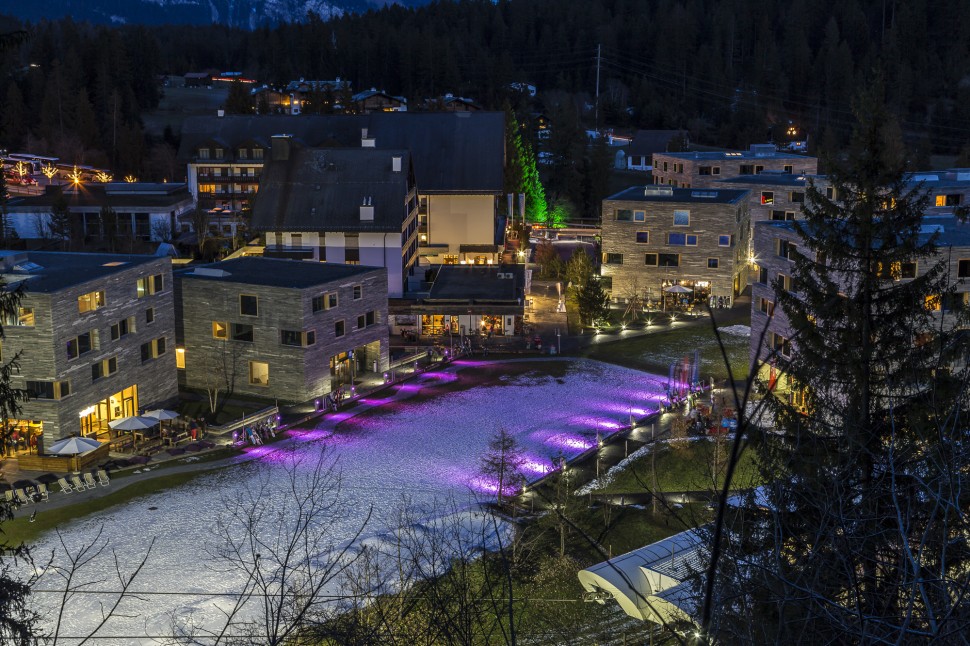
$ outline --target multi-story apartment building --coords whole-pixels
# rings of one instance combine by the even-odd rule
[[[652,173],[654,183],[684,188],[697,188],[714,187],[719,180],[738,176],[757,175],[768,170],[796,175],[815,175],[818,171],[817,158],[777,151],[773,144],[755,144],[746,151],[659,153],[653,155]]]
[[[259,175],[269,154],[271,136],[284,133],[308,147],[371,147],[380,150],[407,150],[411,156],[418,189],[418,233],[419,255],[437,263],[457,259],[461,245],[493,245],[496,240],[496,207],[503,192],[505,155],[504,142],[504,112],[418,113],[375,112],[367,115],[316,115],[297,118],[282,116],[235,116],[187,118],[183,124],[179,157],[188,164],[188,184],[200,208],[224,207],[236,211],[247,208],[258,187]]]
[[[262,192],[253,212],[251,229],[266,236],[265,255],[331,263],[359,264],[386,268],[388,282],[384,293],[394,296],[403,295],[417,258],[417,194],[410,154],[406,151],[369,148],[304,148],[287,136],[273,137],[272,157],[263,174]]]
[[[381,268],[255,257],[245,257],[176,272],[179,312],[177,353],[180,383],[198,390],[218,389],[224,397],[227,391],[286,402],[305,401],[319,397],[367,372],[383,372],[388,366],[388,344],[386,270]]]
[[[691,301],[709,301],[710,297],[724,300],[728,306],[747,283],[747,247],[749,212],[746,191],[727,189],[681,189],[668,186],[649,185],[631,188],[604,199],[602,217],[602,275],[612,279],[612,294],[615,301],[627,300],[635,294],[658,301],[668,286],[679,285],[691,289]]]
[[[139,249],[141,243],[155,243],[168,240],[178,231],[180,218],[191,212],[193,205],[192,197],[184,183],[91,183],[50,186],[43,195],[11,198],[7,205],[7,225],[13,229],[21,240],[35,240],[47,242],[57,238],[59,234],[50,228],[52,211],[62,198],[72,219],[70,236],[76,237],[79,246],[83,241],[85,248],[110,247],[128,252]],[[109,218],[101,211],[106,207],[112,209]]]
[[[793,389],[783,373],[777,370],[770,358],[775,351],[785,358],[797,351],[797,342],[790,324],[783,310],[776,306],[776,296],[771,282],[778,280],[784,285],[790,285],[793,269],[793,254],[798,247],[804,247],[804,242],[796,232],[791,222],[765,221],[754,224],[754,241],[755,263],[752,279],[751,358],[763,383],[770,384],[774,394],[797,399],[801,394],[798,389]],[[895,280],[907,280],[922,275],[942,259],[947,259],[949,276],[957,291],[952,297],[934,299],[926,304],[941,315],[945,323],[949,313],[970,307],[970,224],[953,214],[952,210],[947,214],[924,215],[923,236],[938,234],[937,245],[939,255],[927,261],[904,263],[893,269]]]
[[[12,423],[27,452],[37,454],[59,439],[73,435],[92,436],[105,443],[114,438],[107,423],[146,409],[159,407],[176,400],[178,387],[174,345],[175,329],[171,260],[166,257],[73,253],[1,251],[0,262],[5,290],[22,286],[24,294],[17,314],[4,319],[3,361],[19,356],[19,369],[12,378],[12,386],[25,389],[32,394]]]

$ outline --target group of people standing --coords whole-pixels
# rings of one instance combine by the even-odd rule
[[[275,425],[270,421],[264,421],[257,424],[245,426],[242,430],[242,436],[241,438],[244,442],[254,446],[262,445],[267,441],[275,437],[276,433]],[[234,443],[240,439],[235,430],[233,434]]]

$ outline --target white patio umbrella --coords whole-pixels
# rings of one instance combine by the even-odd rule
[[[166,409],[156,409],[145,412],[143,416],[153,418],[157,420],[172,420],[180,417],[179,413]]]
[[[665,288],[664,287],[664,291],[668,293],[675,293],[684,294],[693,292],[693,289],[680,285],[672,285]]]
[[[102,442],[86,437],[70,437],[55,442],[47,451],[48,454],[63,455],[76,455],[94,450],[101,446]]]
[[[160,423],[159,419],[147,416],[129,416],[114,420],[109,422],[109,427],[115,430],[123,430],[127,431],[144,430],[155,426]]]

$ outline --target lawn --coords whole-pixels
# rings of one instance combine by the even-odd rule
[[[728,379],[728,372],[720,347],[709,320],[701,319],[690,323],[675,323],[673,327],[667,324],[648,327],[648,334],[621,339],[619,331],[605,333],[605,338],[616,335],[616,340],[596,343],[585,348],[580,352],[581,356],[658,374],[666,375],[671,364],[693,354],[694,350],[700,350],[701,365],[700,374],[703,380],[712,376],[719,384]],[[721,339],[735,382],[742,381],[748,376],[750,357],[750,337],[722,333]]]
[[[712,472],[714,467],[716,450],[718,473],[717,488],[723,487],[727,454],[732,449],[730,440],[714,441],[708,438],[686,440],[677,440],[659,445],[656,457],[657,489],[663,492],[704,491],[711,490],[713,486]],[[626,494],[645,492],[652,487],[652,456],[648,453],[631,462],[625,469],[614,473],[611,481],[594,493]],[[746,489],[762,484],[751,448],[743,447],[732,482],[732,489]]]

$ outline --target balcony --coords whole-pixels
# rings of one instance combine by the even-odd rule
[[[314,257],[314,247],[293,247],[281,245],[267,245],[264,249],[264,256],[271,258],[296,259],[299,260],[312,260]]]

